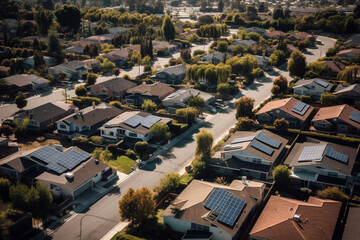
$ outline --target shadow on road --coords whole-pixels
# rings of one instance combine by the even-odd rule
[[[140,169],[147,171],[154,171],[156,169],[156,165],[158,165],[162,163],[162,160],[161,159],[157,157],[158,158],[156,158],[151,162],[147,163],[146,166],[145,166]]]
[[[308,55],[315,55],[313,53],[308,51],[304,51],[303,54]]]
[[[267,77],[262,77],[258,79],[257,78],[256,82],[267,83],[268,82],[272,82],[273,80],[271,78]]]

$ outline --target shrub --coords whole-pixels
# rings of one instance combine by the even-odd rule
[[[117,154],[119,151],[117,144],[109,144],[106,149],[108,150],[113,154]]]
[[[255,125],[255,121],[251,119],[248,117],[240,117],[237,122],[235,128],[238,131],[245,131],[254,129]]]
[[[311,96],[303,95],[300,96],[300,101],[306,103],[310,103],[311,101]]]
[[[157,55],[158,56],[167,56],[168,54],[168,48],[166,47],[163,48],[158,50]]]
[[[110,105],[118,108],[121,109],[122,105],[123,104],[119,101],[112,101],[111,100]]]
[[[282,131],[286,131],[288,129],[289,123],[286,119],[285,121],[285,118],[281,118],[283,119],[275,119],[274,123],[273,124],[277,130]]]
[[[79,136],[72,139],[73,144],[79,146],[83,146],[89,143],[89,140],[85,137]]]
[[[260,77],[264,76],[264,72],[261,68],[257,68],[252,71],[252,75],[255,77]]]
[[[99,136],[91,136],[90,139],[91,142],[98,145],[102,145],[104,141],[103,137]]]
[[[349,198],[346,194],[341,191],[338,187],[327,187],[327,188],[323,190],[319,190],[317,193],[318,197],[324,199],[330,199],[332,200],[346,202]]]
[[[121,77],[123,78],[130,81],[131,79],[130,75],[126,74],[125,74]]]
[[[127,149],[125,155],[130,158],[134,160],[137,159],[137,156],[135,152],[131,149]]]

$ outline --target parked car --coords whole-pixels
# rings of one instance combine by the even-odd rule
[[[207,108],[210,112],[211,113],[215,114],[217,112],[215,108],[211,106],[208,106]]]

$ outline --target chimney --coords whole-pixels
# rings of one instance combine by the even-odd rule
[[[301,214],[294,214],[293,217],[294,220],[298,222],[300,222],[300,220]]]
[[[96,106],[95,103],[95,102],[92,102],[92,106],[94,110]]]
[[[75,114],[78,115],[79,113],[79,108],[75,108]]]
[[[245,184],[246,184],[247,177],[246,176],[242,176],[242,183]]]

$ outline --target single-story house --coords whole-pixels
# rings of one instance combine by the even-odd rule
[[[206,62],[212,63],[216,65],[220,63],[225,61],[233,56],[227,53],[217,52],[212,52],[214,53],[210,53],[201,57],[201,61]]]
[[[72,139],[73,138],[79,136],[90,136],[96,133],[99,127],[109,120],[119,115],[124,111],[105,103],[102,103],[96,106],[91,106],[81,110],[75,109],[75,113],[72,114],[56,122],[57,129],[55,133]]]
[[[243,46],[244,48],[247,47],[252,46],[257,43],[255,42],[257,41],[251,40],[253,39],[246,40],[242,40],[236,39],[229,47],[229,48],[233,48],[230,46]]]
[[[26,69],[30,69],[35,67],[34,58],[34,56],[30,56],[32,57],[25,58],[24,61],[24,66]],[[56,65],[56,59],[52,57],[47,56],[43,56],[43,58],[45,65],[50,67]]]
[[[336,56],[337,56],[342,59],[347,60],[352,59],[359,55],[360,53],[360,49],[352,48],[350,49],[342,50],[337,53]]]
[[[76,79],[81,79],[83,74],[87,73],[88,70],[85,68],[85,64],[84,63],[80,61],[74,60],[75,61],[71,61],[60,64],[49,68],[49,74],[56,76],[60,73],[63,72],[65,73],[67,78],[78,80]]]
[[[128,29],[123,27],[111,27],[113,28],[109,28],[109,33],[113,35],[122,34],[124,34],[128,32]]]
[[[186,65],[184,65],[180,64],[182,65],[177,65],[168,67],[160,70],[153,76],[150,78],[156,81],[168,84],[174,84],[172,85],[178,84],[182,84],[182,81],[185,79],[186,75],[186,69],[187,69]]]
[[[137,139],[141,141],[148,141],[152,138],[152,134],[149,129],[155,124],[159,122],[167,124],[171,123],[172,119],[163,117],[159,117],[146,112],[134,111],[128,111],[122,113],[104,124],[103,126],[99,128],[101,136],[107,139],[117,142],[122,139],[127,138]]]
[[[10,139],[10,138],[0,136],[0,159],[12,154],[20,150],[19,149],[17,142],[12,142]]]
[[[253,55],[253,57],[257,60],[258,64],[259,67],[265,71],[268,71],[272,69],[271,65],[269,61],[269,57],[266,57],[264,53],[262,56],[258,55]]]
[[[317,100],[320,99],[321,95],[326,92],[330,92],[332,89],[334,85],[331,83],[324,81],[326,80],[319,79],[315,78],[317,79],[311,79],[307,80],[303,79],[296,82],[293,88],[294,92],[294,94],[301,96],[302,95],[307,95],[312,97],[312,98]]]
[[[337,225],[342,204],[341,202],[326,199],[322,199],[310,196],[307,201],[303,201],[272,195],[262,211],[255,224],[249,234],[249,239],[252,240],[266,239],[287,240],[291,239],[316,240],[321,239],[332,240]]]
[[[308,41],[310,45],[314,45],[316,41],[316,36],[314,34],[310,34],[305,32],[300,32],[298,33],[294,33],[289,35],[287,38],[292,41],[302,41],[306,40]]]
[[[116,49],[108,53],[106,53],[102,56],[110,61],[114,63],[118,67],[122,67],[126,65],[128,60],[129,60],[129,49],[125,48],[121,48],[123,49]]]
[[[92,36],[85,38],[85,41],[88,41],[96,43],[111,43],[112,39],[113,39],[114,35],[110,34],[105,34],[101,35],[98,35]]]
[[[360,98],[360,84],[355,84],[349,85],[339,84],[335,89],[333,93],[333,94],[337,95],[341,95],[343,99],[359,100]]]
[[[303,187],[315,190],[329,186],[336,186],[341,188],[344,190],[352,191],[354,180],[352,173],[355,162],[359,155],[359,149],[333,143],[313,139],[309,139],[308,141],[301,143],[296,143],[284,163],[284,164],[289,166],[291,170],[292,185],[299,188]]]
[[[169,42],[163,41],[154,40],[152,41],[154,53],[156,53],[161,49],[167,48],[168,49],[168,53],[170,53],[176,51],[177,49],[176,45],[172,44],[167,43]]]
[[[82,62],[84,63],[85,67],[87,70],[96,71],[100,69],[100,64],[99,60],[95,59],[89,59],[87,60],[83,60]]]
[[[137,85],[135,82],[127,80],[123,78],[113,78],[115,79],[110,79],[106,81],[92,85],[89,87],[91,96],[92,95],[98,97],[102,99],[108,99],[115,100],[113,99],[119,100],[123,99],[127,92],[126,91],[131,88],[136,86]]]
[[[280,119],[284,118],[288,121],[291,128],[300,128],[308,124],[313,116],[314,107],[304,103],[294,98],[287,98],[269,102],[260,109],[256,115],[258,122],[266,124],[272,124],[276,119]]]
[[[183,239],[222,240],[233,240],[238,239],[245,230],[248,225],[250,220],[263,198],[265,188],[265,184],[253,181],[243,180],[235,180],[228,186],[194,179],[171,203],[164,211],[161,215],[164,219],[164,223],[169,226],[172,230],[184,233]]]
[[[175,89],[166,84],[158,82],[157,82],[153,84],[141,84],[127,90],[126,103],[126,104],[131,105],[140,106],[143,104],[144,100],[151,100],[157,104],[160,104],[163,99],[175,91]]]
[[[37,90],[45,88],[48,86],[50,81],[37,75],[18,74],[16,75],[15,75],[4,78],[5,83],[3,91],[11,96],[15,95],[19,92],[29,92],[33,90]]]
[[[19,120],[21,121],[25,119],[29,119],[28,128],[29,130],[38,131],[43,131],[54,127],[55,122],[73,113],[74,111],[74,106],[63,102],[55,102],[53,103],[49,102],[34,108],[26,110],[22,110],[11,117],[13,121]]]
[[[353,35],[349,37],[345,43],[345,44],[349,44],[355,47],[360,45],[360,34],[353,34]]]
[[[339,72],[340,72],[345,69],[346,66],[340,62],[330,61],[324,61],[320,63],[324,66],[328,66],[329,67],[331,72],[331,76],[336,78]]]
[[[344,134],[353,135],[360,135],[360,111],[346,104],[340,105],[320,108],[313,118],[311,124],[317,131],[324,132]]]
[[[264,181],[268,180],[272,177],[270,173],[272,168],[277,165],[285,153],[288,140],[267,130],[262,130],[257,132],[241,131],[235,132],[234,135],[225,142],[224,146],[221,147],[220,151],[215,154],[213,160],[208,164],[217,172],[234,177],[245,176]]]
[[[260,34],[264,34],[266,31],[266,29],[257,27],[248,27],[250,28],[245,28],[245,31],[250,32],[254,32]]]
[[[353,240],[357,238],[360,234],[360,229],[358,225],[358,224],[360,221],[360,208],[356,207],[349,207],[349,209],[345,224],[343,233],[342,238],[342,240]]]
[[[169,113],[176,113],[176,110],[180,108],[184,108],[188,105],[187,104],[188,99],[194,96],[199,96],[204,99],[205,105],[206,106],[210,105],[215,99],[214,95],[209,93],[198,90],[196,89],[190,88],[188,89],[180,89],[173,93],[169,95],[162,101],[163,105],[167,109]]]
[[[263,37],[266,39],[278,39],[285,38],[289,35],[281,31],[277,30],[274,31],[268,32],[267,32],[263,34]]]

